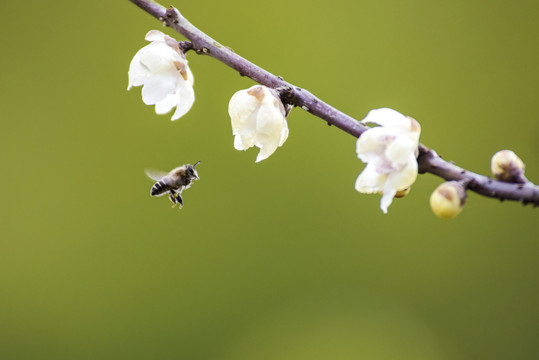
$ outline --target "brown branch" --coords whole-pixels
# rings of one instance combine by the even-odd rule
[[[192,43],[181,42],[182,48],[186,50],[192,49],[198,54],[211,56],[239,72],[241,76],[246,76],[260,84],[279,90],[284,103],[299,107],[308,112],[322,119],[355,137],[359,137],[363,132],[369,129],[350,116],[324,102],[306,90],[284,81],[282,77],[274,75],[238,55],[229,48],[222,45],[195,27],[174,8],[166,8],[154,2],[146,0],[129,0],[188,39]],[[506,200],[520,201],[524,204],[530,203],[539,206],[539,187],[530,182],[523,184],[508,183],[495,180],[483,175],[477,174],[461,168],[450,162],[444,160],[433,151],[420,143],[419,148],[418,164],[420,173],[430,173],[446,180],[457,180],[467,184],[468,189],[484,196]]]

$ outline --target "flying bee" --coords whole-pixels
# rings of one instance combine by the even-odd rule
[[[177,204],[179,204],[181,209],[183,205],[183,200],[181,195],[182,191],[190,187],[193,181],[200,179],[196,170],[196,166],[201,162],[199,161],[193,165],[189,164],[183,165],[172,170],[168,173],[156,170],[146,169],[145,171],[147,176],[156,182],[151,189],[151,196],[161,196],[168,193],[170,201],[173,203],[173,208]]]

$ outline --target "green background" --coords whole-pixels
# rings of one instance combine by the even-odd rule
[[[268,159],[255,165],[257,150],[235,151],[226,105],[233,93],[254,83],[212,58],[187,54],[195,77],[196,102],[189,114],[175,122],[141,102],[140,87],[127,92],[127,69],[135,52],[146,44],[144,34],[155,28],[182,39],[128,1],[2,1],[0,29],[3,36],[0,64],[2,189],[0,223],[0,359],[25,359],[535,359],[539,358],[538,210],[470,194],[465,210],[454,221],[443,221],[432,215],[427,199],[442,179],[429,175],[419,176],[409,196],[393,202],[386,216],[379,209],[380,196],[357,194],[353,184],[364,165],[356,158],[354,138],[297,108],[289,116],[290,139]],[[416,118],[422,125],[421,141],[445,157],[473,171],[488,174],[491,154],[505,147],[513,150],[528,164],[527,177],[539,182],[539,129],[536,110],[539,91],[539,3],[535,1],[398,1],[192,1],[174,3],[191,22],[236,52],[359,119],[372,108],[391,107]],[[149,197],[151,182],[143,174],[144,167],[167,169],[200,159],[200,180],[184,193],[185,208],[171,209],[168,199]]]

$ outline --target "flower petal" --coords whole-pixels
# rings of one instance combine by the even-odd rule
[[[155,110],[157,114],[165,114],[169,112],[175,107],[178,105],[178,96],[175,94],[167,94],[167,95],[164,99],[160,101],[155,104]]]
[[[145,81],[142,91],[143,102],[148,105],[153,105],[165,99],[167,95],[175,93],[177,84],[178,78],[169,73],[165,73],[148,77]]]
[[[387,181],[389,185],[393,188],[398,191],[403,190],[413,185],[417,177],[418,171],[418,165],[414,155],[410,155],[410,156],[404,167],[398,171],[390,174]]]
[[[391,204],[394,197],[397,192],[395,189],[389,189],[386,191],[384,191],[380,202],[380,207],[384,214],[387,214],[388,210],[388,208]]]
[[[266,159],[273,154],[276,149],[275,147],[273,150],[271,150],[266,146],[267,147],[262,147],[259,152],[255,161],[255,163],[257,163],[261,161]]]
[[[410,122],[406,116],[397,111],[393,109],[388,108],[372,109],[367,115],[361,122],[366,123],[374,123],[386,127],[399,127],[409,129],[410,125]]]
[[[259,105],[259,104],[256,98],[247,94],[247,90],[242,90],[235,93],[232,97],[229,103],[229,114],[231,118],[231,122],[233,131],[237,131],[245,125],[249,119],[251,115],[255,112]]]
[[[286,119],[285,119],[283,123],[283,126],[281,132],[281,136],[279,144],[279,147],[282,146],[287,139],[289,134],[289,131]]]
[[[191,108],[195,100],[195,96],[193,88],[189,82],[185,82],[182,77],[179,81],[177,92],[178,101],[176,110],[171,120],[177,120],[188,112]]]
[[[147,50],[141,55],[140,62],[145,66],[146,66],[151,73],[156,74],[167,71],[173,69],[177,71],[178,70],[173,62],[178,61],[184,64],[184,61],[179,54],[165,44],[163,43],[153,43],[146,46]]]
[[[400,136],[388,145],[385,152],[386,157],[389,161],[397,163],[404,163],[409,160],[409,155],[415,152],[418,144],[408,137],[404,136]]]
[[[246,150],[250,147],[245,147],[242,142],[241,137],[241,135],[237,134],[234,139],[234,145],[235,149],[241,151]]]
[[[381,187],[385,181],[387,177],[387,175],[377,172],[375,163],[368,163],[364,169],[360,174],[356,180],[355,187],[358,192],[369,194],[381,192]]]
[[[356,142],[356,152],[358,156],[362,161],[367,162],[360,157],[364,154],[373,153],[380,155],[384,152],[386,143],[392,140],[387,134],[383,127],[375,127],[377,128],[372,128],[365,132],[360,136]]]
[[[268,157],[275,152],[278,146],[279,148],[283,127],[283,120],[284,118],[278,108],[271,106],[266,106],[259,109],[256,120],[256,146],[261,149],[256,161],[258,162]]]
[[[156,41],[160,41],[164,42],[165,37],[166,35],[162,32],[158,30],[151,30],[146,34],[145,39],[146,40],[151,42]]]
[[[146,46],[137,52],[131,62],[128,73],[129,82],[128,86],[128,90],[133,86],[139,86],[143,85],[144,80],[150,73],[147,67],[141,64],[140,60],[143,54],[146,50]]]

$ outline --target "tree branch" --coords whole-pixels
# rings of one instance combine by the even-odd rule
[[[191,45],[186,42],[181,43],[182,49],[188,50],[192,49],[198,54],[211,56],[239,72],[241,76],[246,76],[258,83],[278,90],[284,103],[299,107],[308,112],[322,119],[357,138],[369,128],[353,118],[319,99],[308,91],[287,82],[282,77],[274,75],[236,54],[229,48],[222,45],[195,27],[186,19],[174,7],[166,8],[152,1],[146,0],[129,0],[182,35],[190,41]],[[525,205],[529,203],[539,206],[539,186],[530,182],[523,184],[508,183],[492,179],[486,176],[474,173],[442,159],[435,151],[420,143],[418,159],[419,173],[430,173],[446,180],[454,180],[466,183],[468,189],[484,196],[506,200],[520,201]]]

